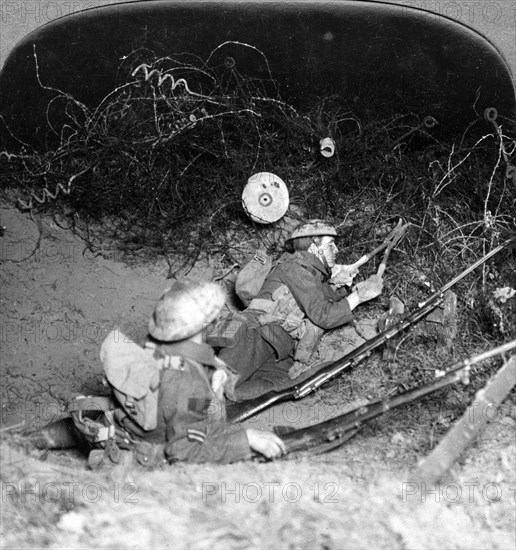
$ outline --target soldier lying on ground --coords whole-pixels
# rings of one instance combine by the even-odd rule
[[[70,405],[75,426],[84,436],[93,433],[96,450],[89,454],[92,468],[110,458],[116,463],[120,449],[134,452],[138,462],[145,465],[156,465],[166,461],[209,462],[227,463],[252,458],[253,451],[274,459],[285,452],[285,446],[281,439],[271,432],[245,428],[225,423],[224,386],[232,377],[222,361],[217,359],[211,347],[202,341],[202,329],[219,315],[225,301],[225,293],[217,284],[186,280],[176,282],[161,298],[149,322],[149,333],[145,346],[141,347],[116,331],[111,332],[101,346],[101,357],[107,382],[112,390],[114,404],[105,414],[114,430],[91,428],[85,412],[108,410],[96,405],[106,398],[80,398]],[[98,439],[105,432],[105,440]],[[93,458],[96,452],[98,460]]]
[[[295,229],[286,243],[291,250],[283,255],[266,279],[259,293],[244,311],[233,313],[221,318],[207,330],[206,341],[218,349],[218,355],[237,375],[234,391],[227,391],[228,398],[238,401],[253,398],[273,390],[279,390],[294,384],[288,373],[295,361],[307,363],[325,330],[334,329],[353,320],[352,311],[360,304],[381,295],[383,283],[381,277],[373,276],[358,285],[356,290],[350,294],[343,287],[336,289],[329,284],[338,249],[335,243],[336,228],[320,220],[311,220]]]

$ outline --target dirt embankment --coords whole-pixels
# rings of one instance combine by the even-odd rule
[[[115,259],[107,260],[90,252],[85,242],[50,219],[32,218],[13,209],[3,207],[0,211],[1,225],[5,227],[1,243],[2,296],[1,301],[2,329],[2,424],[7,425],[22,421],[26,423],[50,420],[59,406],[78,393],[94,393],[100,390],[101,370],[98,354],[100,344],[109,331],[118,326],[127,335],[137,339],[144,335],[147,321],[157,299],[170,282],[165,279],[166,267],[158,265],[131,269]]]

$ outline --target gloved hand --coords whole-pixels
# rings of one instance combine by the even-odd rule
[[[219,400],[223,399],[224,386],[229,378],[227,372],[221,369],[218,369],[213,373],[211,385],[212,385],[212,389],[215,394]]]
[[[373,275],[366,280],[357,284],[355,288],[359,298],[359,303],[365,302],[377,297],[381,294],[383,287],[383,279],[377,275]]]
[[[345,286],[351,286],[353,280],[359,272],[358,268],[351,265],[336,264],[332,269],[332,276],[329,282],[338,287]]]
[[[214,392],[221,401],[223,398],[223,394],[232,401],[236,401],[235,394],[235,387],[239,379],[238,375],[231,371],[225,362],[215,356],[215,361],[217,365],[217,370],[214,374],[212,380],[212,388]]]
[[[278,436],[271,432],[254,429],[247,429],[246,432],[250,448],[260,453],[270,459],[277,458],[286,453],[287,451],[285,444]]]

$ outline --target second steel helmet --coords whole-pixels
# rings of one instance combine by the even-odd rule
[[[148,329],[151,336],[157,340],[169,342],[186,339],[200,332],[205,325],[213,321],[219,314],[225,304],[225,292],[219,285],[209,282],[199,282],[186,279],[174,283],[172,287],[165,292],[159,301],[149,321]]]
[[[337,231],[333,226],[319,219],[312,219],[296,227],[286,241],[290,241],[297,238],[321,236],[337,236]]]

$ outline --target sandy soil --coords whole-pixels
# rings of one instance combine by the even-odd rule
[[[4,208],[0,211],[1,223],[6,229],[2,241],[2,370],[7,377],[2,389],[2,423],[27,422],[50,419],[56,413],[56,404],[60,405],[74,394],[98,392],[100,375],[98,356],[99,344],[108,332],[117,326],[129,336],[138,337],[138,330],[144,329],[156,299],[167,286],[167,281],[157,265],[153,273],[146,269],[129,269],[120,263],[91,256],[85,243],[70,232],[60,228],[51,220],[34,220],[12,209]],[[33,416],[27,408],[28,402],[34,407]]]

